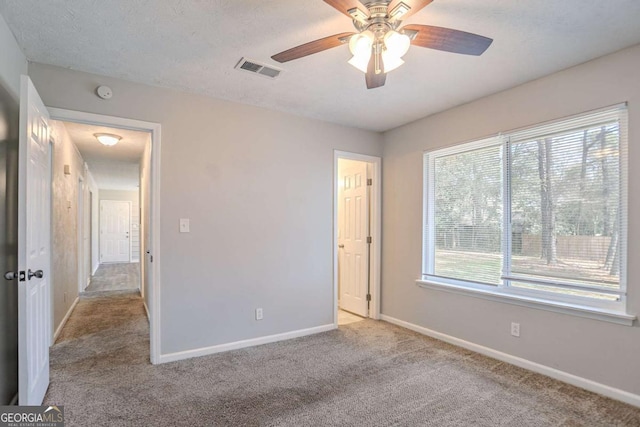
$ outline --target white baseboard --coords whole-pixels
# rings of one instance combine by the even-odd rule
[[[97,264],[92,267],[92,274],[91,274],[92,276],[95,275],[96,272],[100,265],[100,263]]]
[[[223,352],[286,340],[324,332],[337,329],[336,325],[331,324],[321,326],[288,332],[251,339],[239,341],[207,347],[168,354],[161,354],[158,363],[166,363]]]
[[[76,298],[67,312],[57,328],[54,334],[53,341],[54,344],[62,330],[72,313],[74,309],[79,301],[79,297],[76,297]]]
[[[385,315],[381,315],[381,320],[385,321],[416,332],[487,356],[549,377],[604,396],[627,403],[640,408],[640,395],[635,394],[609,386],[528,360],[448,335],[417,325]]]
[[[150,322],[150,314],[147,306],[146,301],[143,301],[143,305],[145,310],[148,321]]]

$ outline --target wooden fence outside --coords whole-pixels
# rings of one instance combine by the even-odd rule
[[[604,262],[611,241],[611,237],[601,236],[557,236],[556,241],[557,257],[560,259],[580,259]],[[541,235],[533,235],[521,234],[522,242],[521,254],[528,256],[540,256],[541,252]]]

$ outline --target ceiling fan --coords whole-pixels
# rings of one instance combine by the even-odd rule
[[[350,32],[333,35],[298,46],[272,56],[273,60],[282,63],[297,59],[348,43],[350,50],[353,55],[349,63],[366,74],[366,84],[368,89],[384,86],[387,73],[399,67],[404,63],[402,59],[411,45],[462,54],[479,56],[490,46],[493,40],[486,37],[458,30],[425,25],[413,24],[400,28],[402,21],[430,4],[434,0],[395,0],[362,2],[358,0],[323,0],[328,4],[352,19],[357,33]]]

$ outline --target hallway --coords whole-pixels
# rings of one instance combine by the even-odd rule
[[[101,264],[92,278],[89,286],[85,289],[85,293],[94,292],[117,291],[130,291],[140,289],[140,263],[114,263],[112,264]]]

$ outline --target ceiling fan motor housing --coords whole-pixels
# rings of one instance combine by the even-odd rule
[[[382,39],[387,32],[392,30],[396,30],[401,24],[401,20],[391,20],[388,11],[388,1],[378,2],[367,3],[366,6],[369,12],[369,17],[365,19],[357,19],[356,16],[361,16],[356,12],[352,13],[352,16],[354,16],[353,23],[355,27],[359,32],[370,31],[374,33],[377,40]]]

